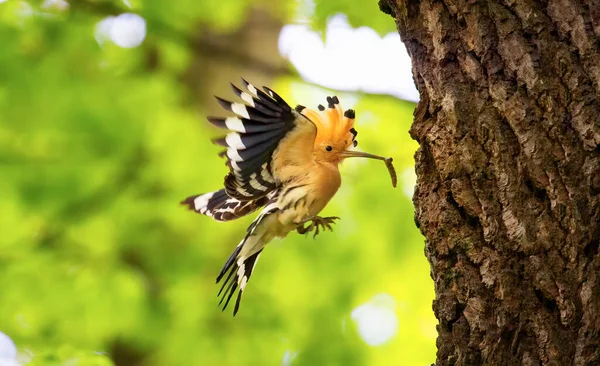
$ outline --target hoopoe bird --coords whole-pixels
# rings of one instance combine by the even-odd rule
[[[341,184],[339,165],[345,158],[358,157],[384,160],[392,177],[392,182],[395,188],[396,178],[391,159],[353,150],[357,145],[357,132],[354,126],[355,113],[351,108],[344,112],[336,96],[327,97],[327,108],[319,104],[318,111],[299,105],[293,109],[275,92],[266,87],[261,90],[242,79],[246,92],[232,84],[234,92],[244,103],[231,102],[216,97],[221,106],[237,116],[224,118],[208,117],[209,122],[218,127],[229,130],[228,135],[213,142],[226,148],[219,156],[226,157],[229,173],[225,176],[224,189],[204,194],[191,196],[180,202],[196,212],[210,217],[218,221],[230,221],[244,216],[264,207],[248,228],[246,234],[223,266],[216,280],[217,284],[226,276],[217,296],[222,295],[219,305],[226,299],[222,310],[226,309],[235,291],[239,288],[233,312],[234,317],[238,312],[242,295],[264,247],[275,237],[284,238],[291,230],[302,234],[313,232],[317,236],[320,228],[332,230],[331,226],[338,217],[323,217],[317,216],[336,193]]]

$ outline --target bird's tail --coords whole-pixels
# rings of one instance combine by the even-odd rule
[[[216,280],[218,284],[227,273],[227,275],[217,296],[222,296],[219,305],[225,300],[222,310],[225,310],[238,286],[239,290],[234,308],[233,315],[235,316],[238,311],[242,295],[263,249],[270,239],[265,239],[264,231],[267,229],[260,225],[266,217],[272,214],[278,209],[273,206],[276,204],[269,204],[252,223],[249,227],[246,235],[233,252],[224,265]]]
[[[227,276],[220,289],[217,296],[222,296],[219,305],[225,300],[222,310],[225,310],[237,288],[239,289],[233,312],[234,317],[238,312],[242,294],[249,279],[255,267],[262,250],[261,249],[247,257],[241,254],[241,248],[245,245],[247,240],[254,237],[247,236],[237,247],[227,261],[217,278],[217,284],[227,273]]]
[[[186,205],[189,209],[201,214],[211,217],[215,220],[220,221],[228,221],[236,219],[249,214],[253,212],[267,203],[269,199],[267,196],[254,200],[246,201],[242,201],[229,197],[226,193],[224,188],[219,191],[190,196],[183,200],[180,204]]]

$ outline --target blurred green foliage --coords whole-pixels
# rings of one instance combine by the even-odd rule
[[[380,11],[376,0],[361,2],[357,0],[353,1],[341,0],[323,0],[321,1],[315,1],[315,6],[312,25],[317,29],[324,29],[330,16],[337,13],[342,13],[346,15],[350,24],[355,27],[367,26],[373,29],[383,36],[391,32],[396,32],[395,22],[390,16]]]
[[[222,225],[184,210],[177,203],[186,196],[219,188],[226,170],[209,138],[215,135],[198,111],[183,102],[188,92],[180,77],[193,55],[187,44],[153,29],[169,29],[184,37],[199,22],[222,31],[239,26],[250,5],[261,3],[249,0],[211,0],[174,2],[130,0],[132,11],[121,1],[74,1],[66,12],[43,8],[43,2],[8,0],[0,5],[0,330],[10,336],[32,365],[223,365],[279,365],[287,354],[293,365],[426,365],[435,358],[435,321],[431,309],[433,288],[423,250],[423,240],[414,225],[411,199],[403,191],[411,189],[414,143],[407,135],[414,105],[388,97],[337,93],[341,100],[356,100],[360,147],[365,151],[394,157],[399,176],[399,189],[392,189],[384,165],[374,161],[348,161],[342,168],[344,185],[323,213],[342,217],[332,233],[327,231],[314,239],[295,234],[269,245],[256,269],[236,318],[217,309],[215,277],[253,217]],[[382,346],[370,347],[360,338],[350,313],[378,293],[392,294],[399,326],[396,336]],[[94,38],[94,25],[108,14],[118,10],[138,12],[147,20],[148,35],[143,46],[127,50],[108,43],[100,47]],[[376,2],[353,1],[316,3],[315,23],[323,22],[329,13],[345,10],[355,25],[371,25],[380,31],[388,28],[356,14],[379,14]],[[316,105],[333,92],[307,85],[292,77],[282,77],[272,86],[291,102]],[[277,13],[287,22],[297,2],[288,0]],[[148,65],[149,50],[161,54],[160,68]]]

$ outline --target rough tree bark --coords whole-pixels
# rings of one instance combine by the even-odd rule
[[[418,186],[414,197],[416,222],[426,238],[425,254],[430,262],[437,295],[432,307],[439,321],[437,365],[600,365],[600,119],[600,0],[506,0],[502,1],[432,0],[380,0],[381,9],[395,18],[402,39],[412,57],[414,78],[421,96],[410,133],[421,144],[416,155]]]

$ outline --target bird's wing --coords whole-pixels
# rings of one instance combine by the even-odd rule
[[[228,221],[236,219],[252,213],[262,206],[266,205],[274,191],[266,195],[255,200],[243,201],[230,197],[225,191],[225,188],[218,191],[190,196],[183,200],[181,204],[188,206],[189,209],[212,218],[217,221]]]
[[[316,131],[316,126],[310,120],[293,109],[277,94],[266,86],[263,91],[258,89],[243,79],[247,92],[243,91],[232,84],[233,90],[245,103],[230,102],[216,97],[223,108],[236,114],[236,117],[218,118],[208,118],[212,124],[230,131],[225,137],[215,140],[217,144],[228,148],[221,154],[226,157],[230,171],[225,178],[225,192],[231,197],[241,201],[257,200],[273,190],[285,179],[286,175],[280,176],[278,169],[285,163],[300,165],[313,160],[312,153]],[[283,157],[273,163],[275,155]]]

